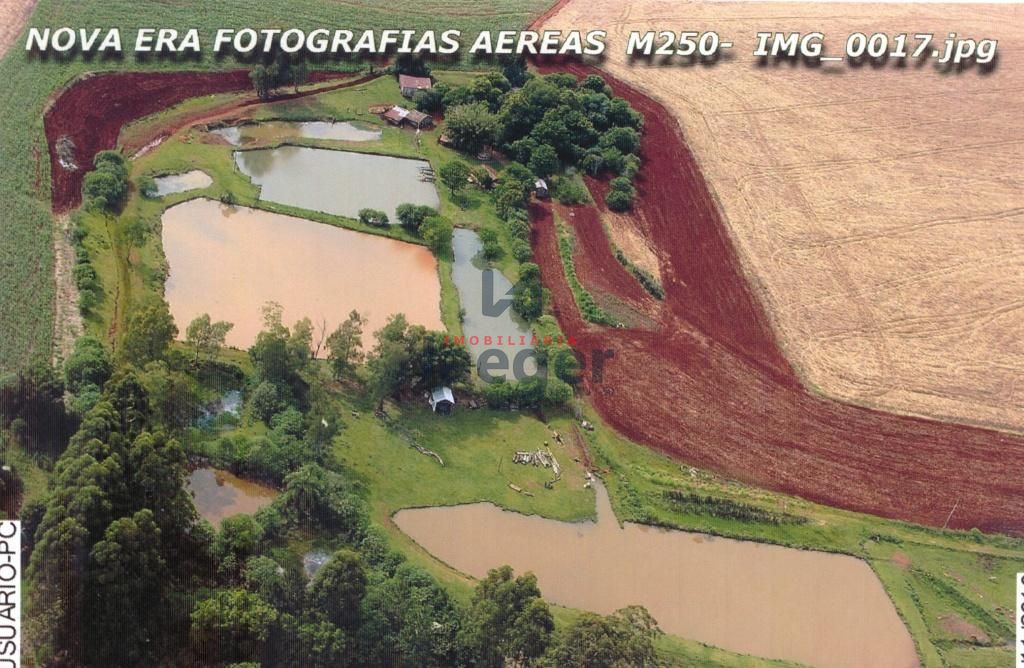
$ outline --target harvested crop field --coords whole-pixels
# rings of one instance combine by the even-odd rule
[[[1024,192],[1019,164],[1024,160],[1018,113],[1024,99],[1024,70],[1017,66],[1024,42],[1024,7],[1013,5],[842,4],[838,13],[835,5],[764,3],[673,3],[643,0],[628,3],[570,0],[545,22],[544,28],[608,29],[608,47],[603,69],[658,100],[678,123],[720,206],[729,236],[791,363],[807,386],[826,395],[872,407],[1014,431],[1024,430],[1024,300]],[[823,31],[828,53],[839,53],[850,32],[935,32],[937,41],[951,30],[969,38],[998,38],[1002,64],[987,74],[975,69],[941,74],[932,63],[899,67],[892,61],[883,67],[834,65],[817,68],[787,64],[759,66],[751,55],[756,30]],[[715,66],[629,64],[624,53],[628,30],[714,30],[737,45]],[[679,206],[677,224],[689,222],[690,209]],[[692,263],[698,248],[684,255]]]
[[[805,389],[783,355],[758,299],[751,289],[709,191],[671,116],[656,101],[612,79],[612,86],[645,115],[644,168],[637,183],[639,194],[636,217],[661,257],[665,301],[656,307],[660,322],[652,329],[611,329],[588,326],[578,314],[559,259],[554,221],[547,206],[534,206],[534,246],[546,286],[551,289],[557,317],[582,350],[611,349],[616,356],[605,364],[603,382],[588,387],[602,416],[627,435],[694,464],[747,482],[834,506],[932,525],[1024,533],[1024,481],[1005,463],[1024,457],[1024,438],[991,430],[891,414],[822,398]],[[627,301],[653,299],[636,293],[636,281],[615,261],[600,225],[586,224],[598,214],[581,210],[562,220],[573,226],[577,239],[577,263],[582,281],[608,288]],[[569,65],[568,69],[581,76],[594,71],[582,65]]]

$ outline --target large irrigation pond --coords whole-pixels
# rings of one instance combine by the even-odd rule
[[[272,300],[282,305],[286,324],[308,316],[318,333],[323,320],[332,331],[354,308],[369,319],[364,331],[364,345],[368,345],[370,334],[380,328],[391,314],[403,312],[411,323],[441,330],[439,283],[436,258],[425,247],[298,218],[244,207],[229,207],[208,199],[197,199],[168,208],[163,215],[163,249],[170,268],[165,295],[182,337],[190,320],[203,313],[235,324],[227,338],[228,345],[247,349],[263,327],[262,306]]]
[[[545,598],[559,604],[606,614],[630,604],[644,604],[666,632],[744,654],[795,661],[809,665],[836,667],[906,668],[919,664],[913,642],[876,575],[864,561],[852,557],[649,527],[616,521],[605,488],[596,486],[598,522],[567,523],[506,511],[488,503],[402,510],[393,517],[398,527],[433,555],[457,570],[482,579],[489,569],[508,563],[519,573],[533,571]]]
[[[396,222],[395,208],[404,202],[439,208],[440,202],[434,183],[424,177],[423,171],[430,169],[427,161],[327,149],[290,146],[282,146],[277,148],[236,151],[234,155],[239,169],[261,188],[260,199],[355,219],[362,208],[384,210],[392,222]]]
[[[509,377],[507,370],[513,370],[517,355],[521,356],[523,373],[530,375],[536,372],[536,365],[530,345],[521,345],[522,337],[528,342],[531,337],[531,329],[510,307],[502,308],[501,304],[511,300],[511,283],[498,269],[490,269],[481,254],[482,244],[477,233],[466,229],[455,229],[453,240],[454,259],[452,277],[458,291],[460,303],[463,309],[463,330],[468,348],[475,365],[483,354],[496,362],[501,362],[500,368],[493,370],[491,375]],[[485,336],[492,336],[492,345],[487,345],[484,341]],[[504,337],[502,346],[496,343],[498,335]],[[502,355],[507,359],[501,361],[494,358]]]
[[[354,122],[313,121],[299,122],[277,121],[243,124],[212,129],[210,132],[223,138],[232,145],[239,146],[265,141],[275,141],[287,138],[304,138],[322,140],[354,141],[359,142],[380,140],[382,130],[372,125]]]

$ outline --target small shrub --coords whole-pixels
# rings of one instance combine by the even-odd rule
[[[590,196],[586,187],[580,181],[573,179],[564,177],[559,179],[556,185],[556,191],[555,195],[558,201],[563,204],[568,205],[584,204],[590,201]]]
[[[143,175],[138,180],[137,187],[142,196],[148,198],[153,198],[157,196],[157,185],[153,177],[148,175]]]
[[[494,260],[498,258],[504,253],[500,243],[498,234],[492,229],[485,228],[480,230],[479,234],[483,247],[482,251],[484,257],[488,260]]]
[[[533,257],[532,249],[529,243],[520,238],[516,238],[511,241],[511,250],[513,256],[519,263],[531,261]]]
[[[389,220],[388,215],[384,212],[379,210],[368,208],[363,208],[358,213],[358,218],[361,223],[369,225],[382,227],[389,224]]]
[[[618,190],[613,190],[606,196],[606,203],[609,209],[619,212],[629,211],[632,207],[634,198],[633,194]]]

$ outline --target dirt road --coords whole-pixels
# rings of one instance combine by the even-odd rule
[[[5,0],[0,6],[0,58],[2,58],[13,45],[24,28],[35,7],[37,0]]]

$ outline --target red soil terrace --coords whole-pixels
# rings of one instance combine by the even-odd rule
[[[1011,463],[1024,461],[1024,438],[991,430],[891,414],[825,399],[807,392],[784,357],[758,299],[753,295],[705,182],[671,115],[654,100],[594,69],[576,63],[542,66],[583,76],[598,72],[646,118],[635,219],[660,258],[665,297],[663,304],[645,296],[639,307],[658,316],[655,329],[607,329],[584,323],[576,307],[559,256],[551,205],[534,206],[534,247],[544,283],[552,292],[556,316],[567,334],[577,339],[580,350],[611,349],[616,357],[606,362],[600,386],[587,379],[595,406],[603,418],[626,435],[687,462],[750,483],[830,505],[930,525],[968,528],[1024,534],[1024,479]],[[586,286],[612,290],[622,300],[637,305],[636,281],[614,259],[595,207],[573,207],[573,216],[560,216],[578,238],[575,257],[578,275]],[[605,185],[592,182],[599,193]]]
[[[671,116],[654,100],[592,68],[572,63],[556,66],[578,75],[599,73],[646,118],[636,214],[638,225],[660,257],[665,299],[659,303],[645,294],[612,255],[595,207],[575,207],[563,218],[577,236],[576,263],[581,280],[656,318],[654,328],[616,329],[591,326],[581,319],[563,272],[550,205],[533,206],[533,244],[545,284],[552,292],[555,312],[565,332],[577,339],[580,350],[611,349],[616,357],[605,362],[603,382],[598,386],[586,378],[595,406],[605,420],[631,438],[694,464],[749,483],[830,505],[925,524],[969,528],[1024,534],[1024,478],[1009,463],[1024,461],[1024,439],[994,431],[884,413],[824,399],[806,391],[781,352],[762,307],[750,289],[706,185]],[[77,164],[87,168],[97,151],[114,147],[122,125],[193,96],[248,88],[245,71],[218,73],[124,73],[86,77],[62,92],[47,112],[45,123],[53,175],[52,206],[58,212],[77,206],[83,170],[68,173],[57,164],[54,142],[64,134],[73,139]],[[600,193],[604,184],[590,183]]]
[[[60,92],[45,113],[44,123],[49,149],[52,179],[52,207],[55,212],[64,212],[79,205],[81,201],[81,184],[85,173],[91,168],[93,157],[100,151],[115,147],[121,128],[130,122],[177,104],[192,97],[250,89],[251,85],[247,69],[219,72],[165,72],[159,73],[125,72],[85,75]],[[79,169],[71,171],[60,168],[56,152],[56,141],[64,135],[74,144],[74,158]],[[311,73],[310,81],[314,83],[352,76],[341,73],[319,71]],[[324,92],[323,88],[274,98],[278,100]],[[341,85],[354,85],[366,79],[361,78]],[[243,104],[254,104],[260,101],[252,98]]]

